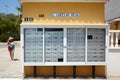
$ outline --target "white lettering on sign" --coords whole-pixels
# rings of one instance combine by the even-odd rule
[[[50,13],[50,16],[57,17],[76,17],[81,15],[78,13]]]

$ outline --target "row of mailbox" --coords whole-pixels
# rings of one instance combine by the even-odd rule
[[[72,33],[74,34],[69,35],[71,34],[68,35],[67,33],[67,38],[71,38],[84,39],[85,38],[85,34],[76,34]],[[43,38],[43,35],[30,35],[26,34],[25,36],[27,39],[31,38],[29,39],[36,38]],[[54,34],[50,35],[45,35],[46,38],[52,38],[50,37],[55,38],[63,38],[63,35],[58,35],[60,36],[56,35],[52,35]],[[92,35],[94,39],[98,39],[99,38],[100,39],[105,37],[100,37],[106,35],[104,34],[98,34],[97,36],[94,34],[89,34],[87,35]],[[96,36],[96,37],[95,38],[95,36]],[[98,38],[98,36],[99,36],[99,37]]]
[[[31,59],[32,58],[36,59],[43,58],[43,55],[28,55],[30,56],[25,55],[25,58],[27,58]],[[87,59],[91,59],[89,60],[94,59],[96,60],[97,59],[104,59],[105,58],[104,54],[103,56],[98,56],[92,55],[94,56],[87,56]],[[63,55],[45,55],[45,58],[52,58],[50,59],[55,58],[63,58]],[[80,55],[76,56],[72,55],[73,56],[69,55],[68,54],[67,59],[72,58],[70,59],[74,58],[72,59],[77,58],[75,59],[83,58],[81,59],[85,58],[85,55],[81,56]]]
[[[105,56],[104,54],[100,55],[102,54],[88,54],[88,60],[100,60],[104,60]],[[85,55],[83,54],[69,54],[68,52],[67,56],[69,60],[70,57],[71,60],[75,58],[77,59],[81,58],[84,59],[85,57]],[[53,59],[51,58],[60,58],[58,57],[62,58],[63,56],[63,54],[56,54],[58,53],[54,54],[49,54],[51,53],[45,55],[46,59],[47,58]],[[40,55],[36,54],[25,54],[25,58],[27,58],[31,59],[33,56],[34,59],[41,58],[44,56],[41,54],[42,55],[38,54]],[[95,59],[93,59],[93,58],[94,58]]]
[[[82,32],[80,32],[68,31],[67,30],[67,35],[72,35],[70,36],[74,35],[78,36],[82,35],[85,35],[85,32],[80,31]],[[63,31],[59,32],[61,31],[51,32],[47,32],[46,30],[45,35],[57,35],[55,36],[59,35],[63,35]],[[103,31],[104,32],[98,31],[89,31],[89,29],[87,33],[89,34],[98,35],[104,35],[105,32]],[[43,35],[43,34],[42,30],[41,32],[25,32],[26,35],[32,35],[36,36],[39,35]],[[79,34],[80,35],[78,35],[78,34]]]
[[[32,53],[27,54],[26,52],[25,57],[29,57],[32,56],[30,57],[34,56],[39,57],[43,57],[43,54],[41,53],[36,53],[32,54],[34,53],[30,54]],[[82,54],[78,53],[74,54],[67,53],[67,56],[70,57],[84,57],[85,55],[86,54]],[[99,57],[101,58],[106,55],[104,54],[89,54],[86,56],[91,57]],[[57,54],[54,53],[50,54],[52,53],[47,54],[49,53],[44,54],[47,56],[52,56],[50,57],[55,56],[59,56],[57,57],[61,56],[60,57],[64,55],[62,54],[55,53]]]
[[[74,32],[78,33],[81,32],[85,32],[85,29],[75,28],[68,28],[67,31],[70,32]],[[33,32],[37,32],[35,33],[40,32],[44,31],[42,30],[37,30],[37,28],[28,28],[30,29],[25,29],[25,33],[31,32],[29,33]],[[95,32],[93,33],[97,32],[95,33],[100,32],[98,33],[102,32],[100,33],[105,32],[105,29],[97,29],[91,28],[93,29],[87,29],[89,33],[90,32]],[[63,32],[63,30],[55,30],[57,31],[49,30],[44,30],[49,33],[50,31],[50,33],[53,32],[54,33],[60,31],[58,32]]]
[[[67,55],[70,56],[74,57],[75,56],[79,56],[77,57],[81,56],[85,56],[85,53],[81,53],[77,52],[76,53],[72,52],[68,52]],[[42,56],[44,54],[42,52],[30,52],[32,53],[26,52],[25,55],[28,56],[32,55],[33,56],[39,55]],[[50,52],[46,52],[45,55],[49,56],[50,55],[51,55],[54,56],[52,55],[59,56],[64,54],[61,52],[56,52],[58,53],[52,52],[54,53]],[[105,56],[105,54],[103,52],[102,54],[98,53],[94,53],[90,54],[86,54],[89,56]]]
[[[105,59],[105,57],[103,56],[95,57],[97,56],[91,56],[93,57],[89,56],[91,57],[88,56],[87,60],[90,61],[94,61],[92,62],[97,61],[104,61]],[[67,55],[67,60],[70,61],[79,60],[77,61],[81,60],[85,60],[85,57],[84,56],[78,57],[70,57],[72,56],[68,57]],[[43,60],[43,58],[39,56],[40,57],[33,56],[35,57],[31,56],[33,57],[27,57],[26,56],[25,61],[28,60]],[[58,58],[58,56],[54,56],[50,57],[48,56],[44,58],[46,59],[44,60],[57,60],[61,58],[64,58],[59,56]]]
[[[83,52],[75,51],[67,51],[67,54],[71,55],[69,54],[74,55],[84,55],[85,54],[84,50]],[[41,51],[25,51],[25,54],[29,55],[32,54],[30,55],[39,54],[43,54],[43,53],[42,49]],[[102,55],[105,55],[105,51],[103,52],[87,52],[87,55],[100,55],[98,56]],[[55,54],[60,55],[58,54],[63,54],[63,51],[62,50],[58,52],[50,51],[45,51],[45,54]]]
[[[43,59],[25,59],[25,62],[43,62]],[[67,59],[67,62],[85,62],[85,59]],[[45,59],[45,62],[59,62],[58,59],[53,59],[55,60],[49,59]],[[86,60],[89,62],[104,62],[106,60]],[[63,62],[62,60],[61,62]]]
[[[52,51],[53,54],[54,53],[58,53],[63,52],[63,49],[53,50],[55,49],[51,49],[49,50],[45,50],[46,54],[48,52],[50,55]],[[85,54],[85,50],[80,51],[82,50],[67,50],[68,53],[74,54],[78,53],[81,54],[79,53]],[[105,54],[105,51],[100,50],[98,51],[93,50],[91,51],[87,51],[88,54]],[[29,53],[34,53],[35,52],[36,53],[44,51],[41,49],[42,50],[38,50],[36,49],[31,51],[30,48],[29,50],[25,50],[26,55],[27,53],[31,54]]]
[[[85,48],[69,48],[68,46],[67,51],[70,52],[79,52],[80,53],[85,51]],[[41,51],[43,51],[42,47],[40,48],[35,47],[33,48],[26,48],[25,51],[28,52]],[[55,51],[59,51],[57,52],[63,51],[63,48],[61,47],[57,47],[59,48],[47,48],[44,50],[48,52],[53,51],[54,52]],[[91,53],[100,52],[98,53],[105,52],[105,50],[99,50],[101,49],[97,50],[99,49],[93,49],[92,48],[88,49],[88,52]]]
[[[85,41],[81,40],[69,40],[71,39],[67,40],[67,43],[70,44],[79,44],[80,45],[81,44],[85,44]],[[41,40],[29,40],[31,39],[25,41],[26,43],[24,44],[30,44],[31,42],[31,46],[33,44],[43,44],[43,41]],[[61,44],[59,43],[63,44],[63,39],[59,40],[61,39],[57,40],[47,40],[45,41],[47,45],[48,44],[54,43],[54,44],[58,43]],[[104,43],[104,40],[88,40],[88,44],[94,44],[92,43],[99,44],[99,43],[102,44]]]
[[[27,45],[28,42],[28,44],[32,42],[32,44],[38,44],[36,43],[42,44],[43,40],[41,39],[42,40],[36,39],[26,39],[25,41]],[[84,40],[80,39],[82,40],[77,39],[79,40],[75,39],[69,39],[68,37],[67,43],[69,44],[73,43],[73,44],[77,43],[81,44],[79,43],[85,43],[85,40],[83,39]],[[53,43],[51,42],[55,43],[59,43],[59,42],[63,44],[63,39],[59,38],[61,39],[51,39],[47,40],[49,39],[45,40],[46,44],[49,43]],[[100,43],[104,43],[104,40],[102,39],[95,39],[97,40],[94,39],[92,40],[88,40],[89,44],[96,43],[96,44]]]

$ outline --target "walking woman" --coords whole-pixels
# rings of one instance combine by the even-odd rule
[[[14,39],[11,37],[10,36],[7,42],[8,48],[8,52],[9,50],[11,60],[14,60],[14,56],[15,46]]]

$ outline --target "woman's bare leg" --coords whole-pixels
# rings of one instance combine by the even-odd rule
[[[9,52],[10,56],[10,57],[12,61],[12,54],[10,50]]]
[[[14,52],[11,52],[11,59],[14,60]]]
[[[14,51],[12,54],[12,58],[14,61]]]
[[[15,51],[14,47],[11,52],[13,53],[11,53],[12,55],[12,60],[14,60],[14,49]]]

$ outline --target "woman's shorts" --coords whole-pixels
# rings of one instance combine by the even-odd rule
[[[12,52],[14,53],[15,49],[15,48],[16,47],[12,48]]]
[[[9,45],[8,50],[9,51],[13,50],[12,49]]]
[[[10,48],[12,47],[8,47],[8,51],[10,51],[14,52],[15,51],[15,47]]]

